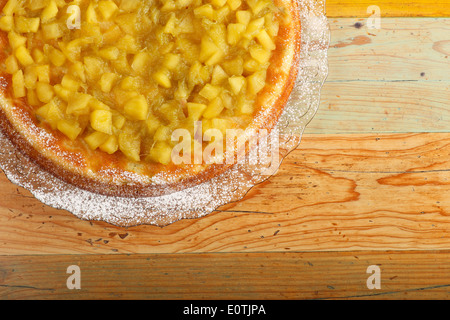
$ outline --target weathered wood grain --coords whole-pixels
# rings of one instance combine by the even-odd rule
[[[380,13],[382,17],[446,17],[450,16],[450,2],[447,0],[438,0],[434,1],[426,0],[401,1],[389,0],[376,0],[378,1],[362,0],[355,1],[349,0],[326,0],[326,12],[328,17],[367,17],[374,13],[372,10],[368,10],[369,7],[375,5],[380,8]]]
[[[326,82],[359,81],[386,82],[411,81],[429,82],[438,83],[442,81],[450,81],[450,76],[448,71],[450,51],[450,18],[381,18],[380,29],[368,29],[366,19],[348,19],[329,19],[331,40],[328,52],[329,66],[329,75]]]
[[[3,176],[0,185],[0,254],[8,255],[27,254],[133,253],[236,252],[331,250],[450,249],[450,199],[450,133],[423,133],[419,134],[329,135],[305,135],[301,147],[286,158],[278,173],[269,180],[251,190],[243,200],[220,208],[214,213],[202,219],[180,221],[163,228],[148,226],[120,228],[101,222],[81,221],[65,211],[56,210],[43,205],[24,190],[8,183]]]
[[[450,128],[450,75],[449,71],[450,39],[450,19],[413,19],[398,18],[394,19],[382,19],[381,30],[367,30],[364,21],[360,22],[356,19],[341,19],[330,22],[332,40],[329,51],[329,75],[321,93],[322,100],[318,112],[305,131],[309,133],[350,133],[393,132],[448,132]],[[359,29],[354,26],[358,22],[362,24]]]
[[[255,253],[205,254],[102,255],[14,256],[0,256],[0,299],[183,299],[207,299],[228,300],[243,299],[247,300],[298,299],[448,299],[450,283],[450,251],[394,252],[358,252],[332,252]],[[69,276],[66,272],[70,265],[77,265],[80,269],[80,289],[67,289],[66,282]],[[371,273],[367,273],[367,268],[373,265],[380,266],[380,289],[368,289],[367,280]],[[283,312],[282,307],[272,311],[279,317]],[[187,307],[193,301],[186,301]]]
[[[100,222],[80,221],[67,212],[47,207],[0,175],[0,299],[67,298],[109,299],[114,298],[187,299],[347,299],[449,299],[449,251],[436,251],[450,249],[450,182],[450,145],[448,95],[449,28],[450,4],[448,0],[402,2],[383,0],[375,2],[327,0],[327,11],[331,29],[330,74],[322,92],[322,103],[318,113],[308,127],[301,146],[287,158],[277,175],[251,191],[242,201],[225,206],[205,218],[180,221],[165,228],[146,226],[119,228]],[[82,291],[73,291],[66,288],[66,267],[72,264],[80,265],[82,272]],[[382,271],[382,289],[374,291],[366,288],[366,267],[379,264]],[[368,7],[375,4],[381,9],[381,30],[367,29]],[[416,17],[443,17],[438,19]]]

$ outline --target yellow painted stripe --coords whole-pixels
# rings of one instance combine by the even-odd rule
[[[377,6],[380,10],[381,17],[450,17],[450,0],[417,0],[409,1],[387,0],[379,0],[375,1],[371,0],[328,0],[326,3],[327,16],[331,18],[346,17],[359,17],[364,18],[369,16],[375,12],[371,9],[368,8],[371,6]]]

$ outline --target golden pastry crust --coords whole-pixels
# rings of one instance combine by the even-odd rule
[[[78,140],[72,141],[62,134],[39,123],[24,99],[10,99],[10,92],[11,75],[3,74],[0,78],[0,106],[0,128],[16,146],[44,169],[68,183],[95,193],[113,196],[128,197],[143,197],[164,195],[197,185],[214,177],[227,170],[234,164],[190,165],[158,164],[153,162],[143,163],[134,163],[120,153],[108,154],[99,150],[90,150]],[[254,132],[259,129],[271,130],[277,122],[288,99],[296,80],[300,47],[300,33],[301,29],[296,0],[278,0],[274,3],[287,9],[287,18],[280,19],[280,30],[276,40],[276,47],[271,58],[265,87],[258,95],[256,103],[256,112],[246,132]],[[0,48],[8,45],[7,34],[0,32]],[[7,58],[3,53],[0,62]]]

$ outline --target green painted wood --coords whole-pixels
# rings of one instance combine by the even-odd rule
[[[305,131],[318,134],[356,133],[450,132],[450,71],[450,18],[387,18],[381,20],[381,29],[377,30],[368,29],[364,19],[330,19],[331,41],[329,52],[329,75],[322,91],[321,102],[318,112]]]

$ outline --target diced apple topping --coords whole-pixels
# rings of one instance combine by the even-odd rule
[[[275,7],[273,0],[79,0],[71,2],[59,0],[7,0],[0,17],[0,30],[7,35],[9,46],[6,50],[7,56],[3,62],[2,71],[11,75],[10,95],[14,99],[23,99],[32,107],[39,122],[60,132],[70,140],[76,140],[90,149],[110,154],[121,153],[133,161],[151,161],[163,164],[170,164],[172,147],[171,134],[175,129],[186,128],[193,135],[194,121],[203,121],[203,131],[213,127],[224,133],[227,129],[246,127],[255,111],[256,96],[265,88],[267,71],[276,43],[279,26],[278,20],[281,10]],[[79,12],[70,7],[78,6]]]

